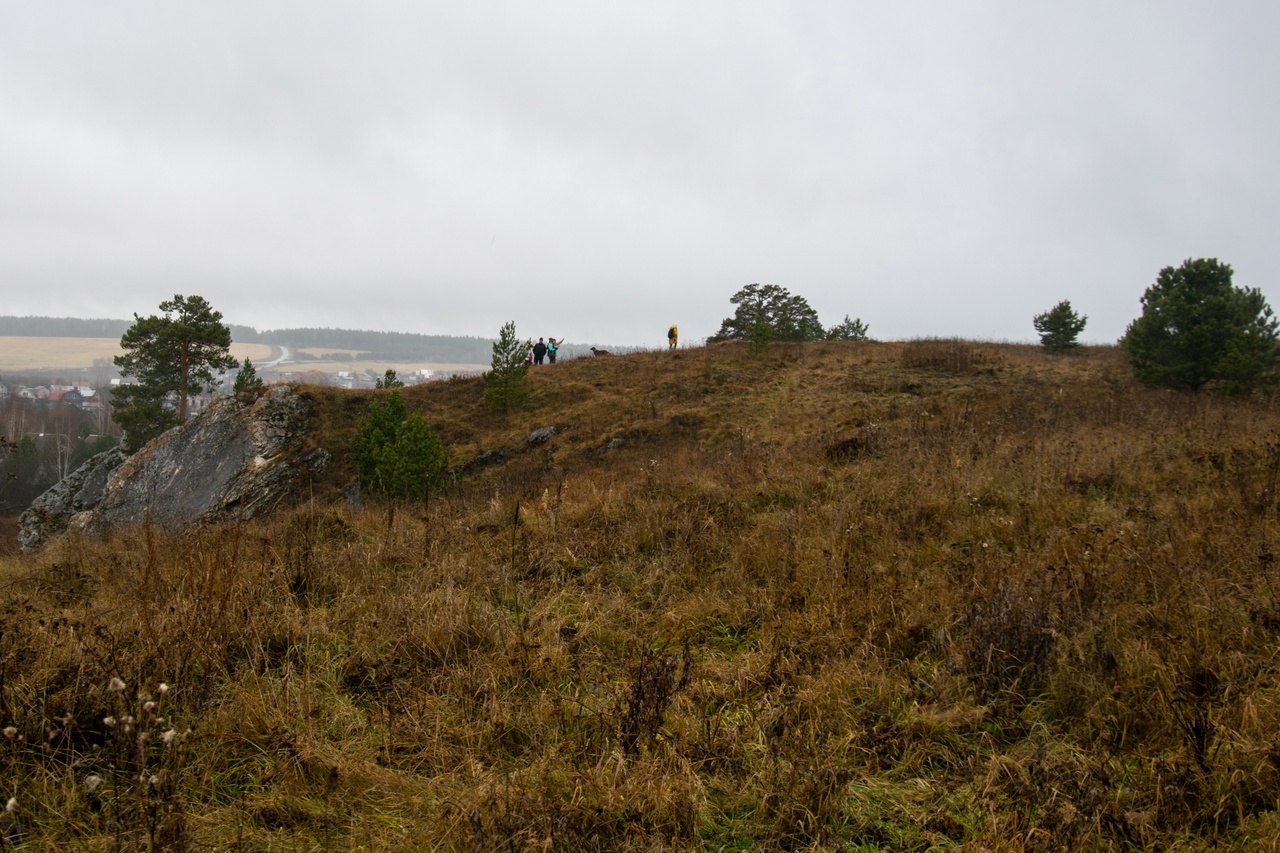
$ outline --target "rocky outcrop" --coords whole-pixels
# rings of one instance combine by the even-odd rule
[[[24,550],[34,549],[66,528],[69,518],[91,509],[100,503],[108,481],[116,469],[128,458],[128,454],[118,448],[95,455],[36,499],[20,519],[19,541]]]
[[[546,442],[557,434],[557,428],[554,426],[547,426],[533,431],[528,435],[527,440],[528,445],[533,446],[537,446]]]
[[[310,405],[289,386],[275,386],[251,402],[229,397],[220,398],[185,424],[162,435],[129,457],[116,450],[97,456],[36,500],[20,520],[19,540],[24,550],[36,549],[59,533],[72,528],[100,536],[114,527],[150,522],[170,529],[192,522],[231,521],[263,514],[304,486],[328,462],[328,452],[314,447],[305,435]]]

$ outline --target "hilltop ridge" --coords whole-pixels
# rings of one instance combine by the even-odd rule
[[[299,501],[269,517],[167,532],[152,524],[117,530],[102,542],[68,535],[37,555],[0,558],[7,741],[0,765],[20,804],[14,820],[49,843],[407,849],[1166,849],[1253,848],[1280,839],[1275,742],[1280,712],[1273,660],[1280,624],[1280,413],[1274,388],[1244,399],[1142,388],[1115,347],[1051,357],[1032,346],[929,340],[772,345],[762,357],[737,344],[573,361],[531,370],[532,405],[509,418],[485,410],[478,377],[402,389],[439,432],[459,474],[447,490],[389,519],[353,500],[349,439],[377,392],[308,387],[309,440],[333,457]]]

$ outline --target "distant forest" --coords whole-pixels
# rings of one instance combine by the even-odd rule
[[[247,326],[229,325],[234,342],[273,344],[292,348],[331,349],[336,352],[360,351],[359,359],[383,361],[430,361],[450,363],[488,363],[492,354],[492,339],[390,332],[320,328],[301,328],[259,331]],[[0,336],[120,338],[134,321],[127,320],[0,316]]]

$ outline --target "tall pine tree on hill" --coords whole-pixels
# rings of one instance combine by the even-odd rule
[[[219,312],[213,309],[203,297],[178,295],[160,304],[161,315],[140,317],[135,313],[135,321],[123,335],[120,344],[125,353],[113,359],[123,378],[133,378],[133,384],[123,384],[112,392],[113,416],[125,433],[125,446],[134,451],[172,426],[186,421],[190,397],[215,387],[223,372],[236,369],[239,363],[230,355],[231,335]]]

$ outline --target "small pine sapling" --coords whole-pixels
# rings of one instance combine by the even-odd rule
[[[447,455],[439,438],[420,412],[408,413],[406,403],[398,390],[393,390],[385,400],[374,403],[360,425],[358,434],[352,445],[352,459],[356,467],[358,480],[363,493],[386,503],[388,511],[388,528],[393,524],[396,505],[413,501],[427,502],[432,489],[442,482],[447,463]]]
[[[522,406],[528,397],[528,365],[526,361],[526,346],[517,338],[514,320],[503,325],[492,349],[491,369],[484,374],[484,401],[491,410],[507,413]]]
[[[251,392],[259,390],[263,387],[263,383],[250,359],[246,358],[234,379],[233,392],[237,394],[244,392]]]
[[[1048,353],[1068,353],[1079,345],[1077,339],[1087,322],[1087,317],[1080,316],[1073,310],[1069,301],[1064,300],[1048,311],[1033,317],[1033,324],[1040,336],[1042,346]]]

